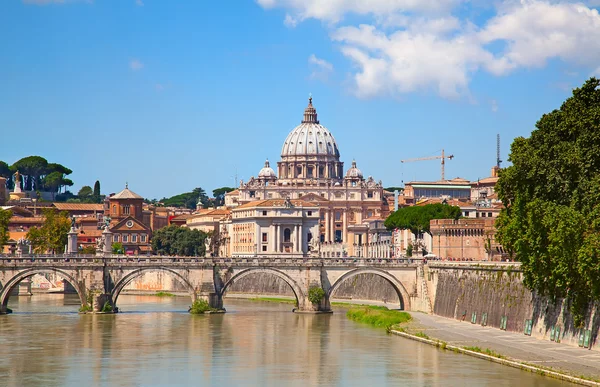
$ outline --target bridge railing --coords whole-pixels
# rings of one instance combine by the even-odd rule
[[[252,266],[369,266],[414,266],[417,262],[409,259],[373,258],[355,258],[351,257],[339,258],[292,258],[272,257],[250,258],[216,257],[212,258],[198,257],[166,256],[135,256],[113,255],[100,256],[92,255],[68,255],[30,255],[18,257],[14,256],[0,255],[0,266],[21,266],[44,265],[61,266],[100,265],[125,265],[129,266],[138,265],[168,265],[205,266],[220,265],[227,266],[231,265]]]

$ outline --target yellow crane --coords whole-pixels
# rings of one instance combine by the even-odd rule
[[[454,156],[452,155],[445,156],[444,149],[441,150],[441,155],[436,156],[424,157],[416,158],[401,160],[401,163],[419,161],[430,160],[441,159],[441,181],[445,181],[445,159],[449,159],[450,160],[454,158]]]

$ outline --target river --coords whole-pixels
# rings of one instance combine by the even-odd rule
[[[570,384],[433,347],[399,337],[387,335],[384,331],[347,320],[342,308],[331,315],[300,315],[291,313],[292,305],[229,299],[225,299],[226,315],[193,316],[186,313],[190,298],[120,295],[119,306],[123,312],[115,315],[79,315],[77,295],[35,295],[10,298],[9,307],[15,311],[12,315],[0,316],[0,385],[25,387],[34,386],[154,386],[216,385],[227,386],[382,386],[391,385],[414,386],[565,386]]]

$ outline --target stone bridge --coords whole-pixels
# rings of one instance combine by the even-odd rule
[[[21,281],[36,274],[53,273],[60,275],[75,288],[83,306],[88,306],[95,312],[101,311],[107,302],[116,312],[119,293],[134,279],[148,272],[163,272],[176,278],[188,290],[191,300],[204,299],[214,308],[224,309],[223,298],[232,284],[249,275],[257,273],[267,273],[278,277],[289,285],[296,297],[298,312],[331,312],[329,298],[343,282],[359,274],[369,273],[382,277],[394,288],[400,301],[399,309],[431,312],[431,304],[424,279],[422,266],[399,259],[361,259],[347,258],[343,259],[279,258],[227,258],[163,257],[158,256],[140,257],[107,256],[103,257],[61,256],[34,256],[28,257],[0,257],[0,313],[8,313],[8,301],[12,290]],[[316,286],[324,289],[325,296],[318,306],[308,300],[309,289]]]

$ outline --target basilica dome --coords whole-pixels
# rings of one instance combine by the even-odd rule
[[[281,154],[282,157],[289,156],[330,156],[339,159],[340,154],[335,140],[330,131],[319,123],[316,110],[313,106],[311,96],[308,107],[304,110],[304,118],[301,123],[289,133],[284,143]]]
[[[276,173],[275,172],[270,166],[268,159],[265,162],[264,166],[260,171],[258,175],[258,178],[267,179],[276,179],[277,177]]]

